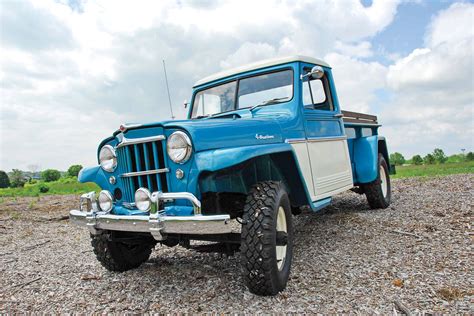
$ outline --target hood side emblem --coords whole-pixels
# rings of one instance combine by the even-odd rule
[[[259,140],[274,139],[274,135],[262,135],[256,134],[255,137],[258,141]]]

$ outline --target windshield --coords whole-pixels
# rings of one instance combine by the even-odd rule
[[[284,70],[245,78],[233,81],[200,91],[195,95],[193,105],[192,118],[206,117],[212,115],[237,109],[247,108],[260,105],[279,103],[289,101],[293,95],[293,75],[292,70]]]

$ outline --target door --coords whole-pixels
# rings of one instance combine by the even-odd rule
[[[308,77],[304,78],[302,84],[302,100],[303,102],[306,138],[313,189],[312,195],[314,201],[322,199],[344,191],[353,187],[351,163],[342,118],[339,111],[337,101],[334,100],[331,91],[331,84],[332,80],[330,70],[325,70],[325,75],[320,79],[311,79]],[[309,72],[313,65],[307,64],[302,64],[303,73]]]

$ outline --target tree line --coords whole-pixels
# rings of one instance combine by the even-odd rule
[[[401,153],[397,152],[390,154],[390,163],[397,165],[409,164],[420,165],[424,164],[428,165],[435,164],[443,164],[447,162],[455,162],[474,161],[474,152],[469,152],[466,154],[456,154],[449,156],[446,155],[443,150],[439,148],[435,148],[432,153],[429,153],[423,157],[418,154],[413,156],[411,159],[407,160],[405,158]]]
[[[56,181],[60,179],[62,175],[60,171],[55,169],[47,169],[40,172],[38,177],[38,172],[34,171],[29,173],[18,169],[13,169],[12,172],[8,173],[0,169],[0,188],[4,188],[11,187],[13,188],[24,187],[26,183],[34,183],[38,180],[41,180],[45,182],[51,182]],[[68,168],[67,172],[63,173],[63,177],[77,177],[82,167],[81,165],[72,165]]]

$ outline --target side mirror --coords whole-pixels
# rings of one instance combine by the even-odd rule
[[[187,100],[185,99],[183,103],[185,109],[187,109],[187,108],[189,104]]]
[[[311,79],[321,79],[324,75],[324,69],[320,66],[314,66],[311,70],[311,71],[304,75],[301,75],[301,79],[308,77]]]
[[[310,75],[312,79],[321,79],[324,75],[324,69],[320,66],[314,66],[311,70]]]

